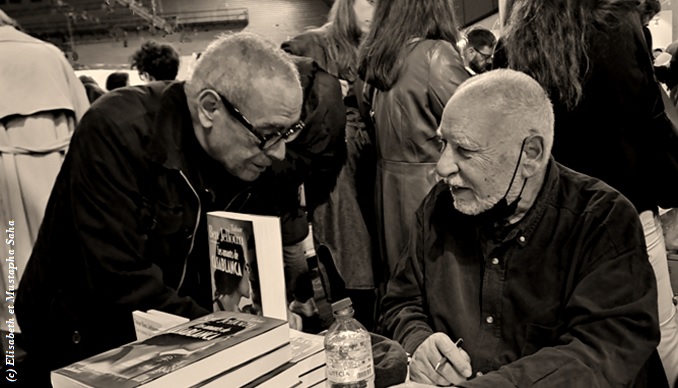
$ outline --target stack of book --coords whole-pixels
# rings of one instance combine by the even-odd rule
[[[54,388],[87,387],[235,387],[260,387],[283,388],[323,384],[325,377],[323,337],[296,332],[291,337],[287,317],[287,305],[285,289],[280,222],[279,218],[224,212],[212,212],[207,215],[210,263],[214,313],[191,321],[181,317],[156,310],[136,311],[132,314],[137,335],[137,341],[75,363],[51,373]]]
[[[296,364],[298,369],[300,385],[301,388],[317,386],[322,386],[326,380],[326,359],[324,349],[324,336],[320,335],[306,333],[291,329],[290,332],[290,339],[292,350],[292,363]]]
[[[214,313],[158,333],[146,339],[134,342],[75,363],[52,372],[51,378],[54,388],[89,387],[115,387],[128,388],[140,386],[149,387],[184,387],[211,386],[214,381],[222,381],[220,386],[237,387],[245,386],[284,365],[291,364],[292,356],[289,327],[286,321],[255,315],[226,311]],[[298,374],[291,384],[277,387],[290,387],[298,383]]]

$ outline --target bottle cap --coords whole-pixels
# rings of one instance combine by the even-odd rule
[[[345,298],[336,302],[335,302],[331,305],[332,309],[333,312],[337,312],[344,309],[352,306],[352,302],[350,298]]]

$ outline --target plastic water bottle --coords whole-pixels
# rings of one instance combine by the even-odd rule
[[[324,344],[326,356],[326,363],[327,387],[334,388],[374,388],[375,377],[370,334],[363,325],[353,318],[354,312],[350,298],[346,298],[332,304],[332,308],[335,320],[329,328],[324,340]]]

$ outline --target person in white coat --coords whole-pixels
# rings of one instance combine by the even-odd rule
[[[0,98],[0,230],[7,230],[13,226],[13,237],[3,258],[12,258],[14,266],[2,265],[0,285],[3,290],[16,291],[22,271],[31,253],[44,213],[48,199],[76,124],[88,108],[89,103],[84,87],[72,69],[63,52],[53,45],[35,38],[21,31],[14,20],[0,9],[0,90],[2,94]],[[6,320],[12,317],[8,305],[0,308],[0,329],[8,330]],[[2,303],[11,305],[13,301],[3,298]]]

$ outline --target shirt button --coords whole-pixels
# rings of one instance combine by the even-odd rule
[[[493,265],[498,265],[499,263],[499,259],[497,258],[493,258],[491,262],[492,262]]]
[[[527,239],[523,236],[520,236],[519,239],[520,242],[524,243],[526,240]]]
[[[81,340],[81,336],[79,332],[75,330],[72,336],[72,341],[74,344],[78,344]]]
[[[483,375],[483,373],[479,371],[479,372],[476,373],[476,377],[484,376]]]
[[[486,319],[486,321],[488,324],[492,324],[494,321],[493,317],[492,316],[488,316]]]

